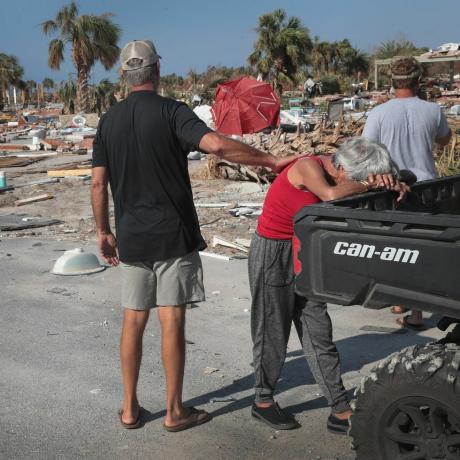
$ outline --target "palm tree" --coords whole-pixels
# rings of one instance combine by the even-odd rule
[[[19,64],[18,60],[15,56],[6,54],[4,53],[0,53],[0,105],[3,106],[3,102],[8,90],[11,85],[17,85],[21,80],[23,73],[23,68]]]
[[[325,68],[325,53],[324,49],[326,42],[320,41],[319,37],[315,36],[312,46],[311,55],[311,62],[315,76],[318,80]]]
[[[17,89],[21,91],[21,101],[23,105],[26,103],[27,88],[27,84],[24,80],[20,79],[16,84]]]
[[[58,93],[60,101],[64,104],[65,110],[70,113],[75,113],[75,101],[77,97],[77,85],[74,80],[73,80],[69,77],[68,82],[62,83]]]
[[[369,60],[367,55],[360,50],[353,47],[347,38],[333,43],[335,50],[335,57],[333,65],[336,74],[339,72],[348,76],[352,76],[358,72],[367,72],[369,67]]]
[[[78,15],[78,9],[75,2],[71,0],[71,3],[59,10],[54,20],[48,20],[41,24],[43,32],[47,35],[58,31],[60,36],[51,40],[49,45],[48,64],[51,69],[59,70],[61,64],[64,60],[64,49],[66,43],[70,43],[72,60],[77,72],[77,104],[80,110],[87,111],[89,107],[88,80],[90,71],[97,61],[100,61],[106,70],[111,69],[117,61],[120,49],[117,45],[121,31],[119,26],[111,21],[112,14],[92,15]]]
[[[48,89],[54,89],[55,85],[54,81],[50,78],[44,78],[42,82],[43,87],[47,90]]]
[[[50,98],[49,94],[49,90],[51,90],[55,88],[55,84],[53,80],[52,79],[47,77],[48,78],[44,78],[42,82],[42,86],[44,90],[44,98],[47,99],[46,95],[47,97],[48,95],[48,99]],[[51,94],[51,98],[52,100],[52,96]]]
[[[100,115],[104,112],[108,111],[112,105],[113,105],[117,102],[115,94],[119,88],[118,86],[107,79],[103,79],[97,86],[92,87],[91,95],[92,97],[92,109]]]
[[[351,76],[361,72],[367,73],[370,65],[369,58],[367,54],[358,49],[352,48],[348,52],[343,59],[343,69],[346,75]]]
[[[429,50],[426,47],[418,48],[414,43],[402,36],[401,37],[381,43],[377,48],[374,54],[374,58],[379,59],[388,59],[397,56],[412,56],[419,55]]]
[[[29,102],[32,102],[33,98],[33,95],[34,91],[37,87],[37,83],[33,80],[27,80],[26,83],[27,90],[27,94]]]
[[[286,12],[280,8],[270,13],[259,16],[257,31],[259,37],[254,45],[254,51],[248,58],[248,62],[266,79],[271,80],[276,90],[281,96],[283,83],[292,82],[299,68],[309,62],[309,54],[312,48],[312,44],[308,30],[297,17],[287,18]]]

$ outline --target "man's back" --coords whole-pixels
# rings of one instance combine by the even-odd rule
[[[205,246],[200,234],[187,167],[187,155],[190,150],[196,150],[203,135],[210,131],[202,121],[198,119],[186,105],[159,96],[152,91],[138,91],[130,94],[126,100],[113,107],[101,120],[94,146],[93,166],[107,166],[115,207],[115,216],[121,261],[162,260],[182,256]]]
[[[362,136],[384,144],[388,149],[393,159],[401,169],[408,169],[414,172],[419,180],[424,180],[433,178],[437,176],[432,150],[435,139],[446,135],[450,131],[445,118],[437,104],[427,102],[415,97],[397,98],[387,102],[373,109],[370,113]]]

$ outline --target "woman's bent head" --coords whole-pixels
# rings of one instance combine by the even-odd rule
[[[399,170],[397,166],[391,158],[387,148],[382,144],[375,142],[363,137],[355,137],[342,144],[333,157],[332,161],[335,168],[343,170],[349,179],[360,181],[367,180],[370,175],[385,174],[392,174],[397,178],[399,174]]]

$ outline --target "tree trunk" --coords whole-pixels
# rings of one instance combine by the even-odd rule
[[[277,82],[276,89],[280,98],[281,98],[283,91],[283,87],[281,83]]]
[[[85,113],[88,113],[90,109],[89,106],[88,78],[89,71],[88,67],[83,66],[78,67],[77,88],[77,109]]]

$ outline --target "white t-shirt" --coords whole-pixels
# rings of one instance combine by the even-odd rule
[[[388,149],[392,158],[401,169],[410,169],[417,177],[418,181],[431,179],[437,176],[432,150],[435,139],[446,136],[450,130],[447,121],[440,107],[435,103],[429,103],[416,97],[393,99],[376,107],[370,112],[362,136],[384,144]]]

